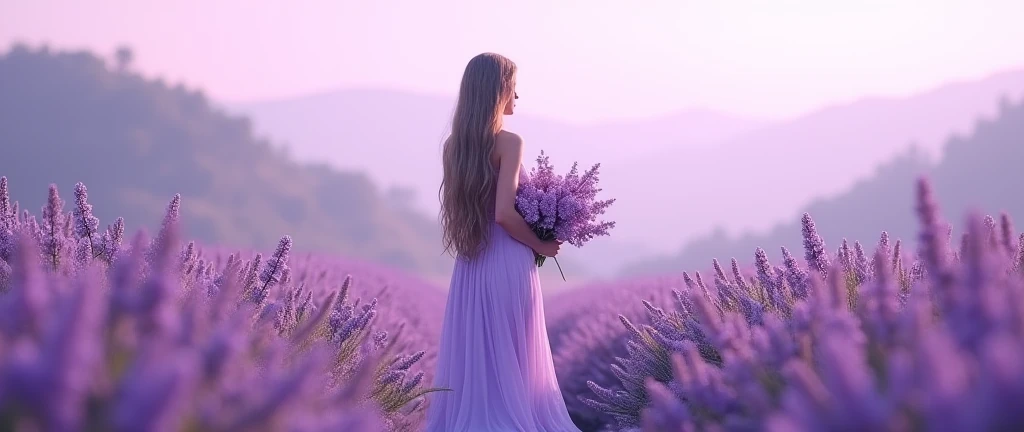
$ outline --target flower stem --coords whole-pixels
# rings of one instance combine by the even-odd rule
[[[544,261],[545,262],[547,257],[538,253],[535,253],[535,262],[538,268],[543,266]],[[555,256],[554,260],[558,268],[563,281],[566,281],[564,274]]]
[[[558,268],[560,273],[563,280],[564,281],[566,281],[564,274],[561,269],[560,265],[557,260],[557,257],[553,257],[554,260]]]

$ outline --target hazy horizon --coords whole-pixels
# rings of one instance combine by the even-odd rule
[[[956,134],[968,134],[975,123],[995,115],[1001,96],[1016,100],[1024,95],[1024,67],[1015,71],[994,73],[975,81],[957,81],[919,90],[906,97],[862,98],[852,102],[831,104],[783,121],[752,120],[709,111],[681,111],[661,117],[579,125],[529,113],[510,116],[505,123],[526,138],[528,168],[537,152],[545,149],[558,167],[579,160],[583,165],[602,162],[602,181],[609,195],[621,199],[609,212],[613,219],[625,212],[644,214],[648,222],[671,215],[692,203],[702,204],[687,211],[685,234],[661,229],[674,223],[663,219],[653,225],[631,218],[622,219],[616,239],[647,242],[662,250],[676,249],[692,235],[720,228],[731,234],[766,232],[812,200],[828,198],[845,190],[857,180],[871,175],[873,169],[913,145],[935,158],[946,140]],[[454,96],[446,98],[391,91],[357,89],[237,106],[233,110],[251,116],[261,134],[281,138],[301,161],[325,161],[347,169],[367,169],[382,186],[417,189],[420,209],[430,216],[437,211],[435,192],[440,167],[416,162],[436,158],[443,127]],[[778,149],[745,162],[795,169],[786,149],[818,152],[810,156],[819,167],[833,174],[813,183],[791,184],[787,195],[761,204],[760,216],[742,214],[743,201],[723,201],[712,206],[716,197],[741,193],[750,180],[745,176],[718,176],[711,190],[699,178],[710,178],[739,147],[754,152],[758,147]],[[667,201],[645,192],[658,183],[657,176],[672,173],[671,165],[685,160],[690,169],[672,174],[683,188],[676,187],[677,201]],[[406,128],[388,127],[390,116],[406,119]],[[836,166],[827,154],[845,154],[843,163]],[[632,238],[635,229],[644,229],[650,234]],[[351,147],[337,143],[364,143]],[[655,212],[659,206],[670,211]],[[706,161],[692,166],[693,160]]]
[[[453,94],[466,61],[477,52],[494,51],[506,54],[519,64],[520,112],[576,123],[654,117],[684,110],[708,110],[757,119],[782,120],[825,106],[871,97],[899,97],[948,82],[983,78],[993,73],[1024,66],[1024,51],[1014,49],[1014,41],[1024,40],[1024,26],[1016,25],[1014,17],[1024,16],[1024,2],[993,0],[982,3],[965,1],[842,2],[792,1],[757,4],[741,2],[646,1],[627,5],[609,1],[553,4],[531,0],[501,7],[456,0],[429,3],[363,2],[309,2],[285,5],[255,5],[237,0],[208,4],[195,0],[144,4],[123,0],[82,3],[52,0],[28,2],[0,1],[0,43],[47,43],[60,48],[85,48],[109,54],[121,43],[135,48],[138,71],[199,87],[216,100],[233,104],[289,98],[338,89],[379,88],[441,96]]]

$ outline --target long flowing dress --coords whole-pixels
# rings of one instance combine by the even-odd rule
[[[569,416],[556,379],[544,315],[541,286],[532,250],[512,237],[492,220],[490,224],[490,237],[482,253],[472,259],[457,258],[451,279],[444,319],[434,386],[452,390],[430,393],[426,432],[580,432]]]

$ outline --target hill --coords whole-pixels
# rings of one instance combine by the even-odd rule
[[[607,215],[618,223],[612,237],[599,239],[580,251],[566,251],[600,278],[616,274],[624,264],[678,251],[678,246],[720,227],[729,234],[753,229],[762,232],[788,220],[794,209],[804,206],[816,197],[836,195],[896,156],[911,143],[918,143],[924,155],[933,154],[951,133],[967,131],[978,115],[993,115],[999,94],[1024,94],[1024,71],[1013,71],[958,83],[951,83],[901,97],[864,99],[811,112],[797,118],[773,122],[733,117],[727,114],[696,110],[677,112],[659,118],[587,124],[569,124],[529,115],[529,97],[520,98],[518,114],[508,118],[509,127],[525,137],[529,156],[545,149],[559,168],[579,159],[583,165],[602,162],[602,184],[608,197],[619,199]],[[439,181],[439,146],[454,98],[377,89],[331,91],[296,98],[230,105],[230,109],[251,116],[257,131],[284,143],[299,160],[322,160],[334,166],[363,169],[381,183],[404,188],[411,207],[432,216],[436,210],[436,192]]]
[[[284,143],[288,151],[300,160],[322,161],[336,167],[364,171],[381,184],[385,184],[411,208],[431,216],[438,212],[437,191],[440,184],[440,147],[455,102],[453,98],[379,89],[352,89],[328,92],[287,99],[228,105],[227,109],[252,117],[257,133]],[[508,128],[525,136],[527,149],[526,162],[528,169],[533,158],[543,149],[560,170],[577,160],[586,165],[601,162],[604,170],[642,154],[683,146],[699,148],[733,137],[764,124],[756,120],[738,118],[714,112],[694,110],[680,112],[653,119],[609,122],[587,125],[565,123],[520,113],[506,118]],[[621,232],[615,232],[612,237],[597,239],[582,249],[569,248],[561,262],[572,267],[575,281],[581,281],[580,271],[599,278],[612,276],[619,270],[621,250],[629,250],[633,257],[648,257],[652,252],[641,242],[633,241]],[[609,184],[618,180],[603,175],[603,184]],[[520,106],[523,112],[528,101],[521,99]]]
[[[346,89],[286,99],[232,104],[227,108],[253,119],[257,132],[281,141],[300,160],[324,161],[334,166],[365,171],[375,180],[385,185],[405,188],[412,192],[417,208],[432,214],[437,211],[437,189],[440,184],[440,149],[455,102],[454,96],[448,97],[381,89]],[[610,122],[588,125],[565,123],[518,112],[506,119],[506,126],[524,137],[527,145],[527,164],[541,150],[545,150],[556,164],[567,164],[582,156],[581,163],[603,162],[606,166],[642,154],[685,145],[698,147],[715,143],[760,126],[763,122],[704,111],[686,111],[655,119]],[[528,99],[518,101],[520,111],[528,111]]]
[[[935,157],[946,138],[955,133],[967,133],[979,117],[990,117],[996,114],[999,96],[1024,96],[1024,70],[992,75],[982,79],[944,85],[931,90],[899,98],[871,98],[819,110],[797,118],[760,128],[714,146],[698,149],[679,147],[608,167],[608,194],[623,197],[616,205],[621,210],[629,209],[630,215],[613,214],[622,223],[620,233],[645,242],[664,251],[671,250],[719,227],[731,235],[745,231],[766,232],[774,226],[792,220],[795,209],[808,205],[815,197],[834,196],[853,186],[858,179],[870,176],[878,166],[894,159],[913,143],[924,156]],[[650,185],[665,185],[663,190],[654,193]]]
[[[73,183],[81,181],[90,187],[90,197],[103,223],[112,223],[115,216],[123,216],[131,229],[157,224],[166,204],[175,192],[184,196],[183,215],[188,235],[201,241],[239,247],[272,249],[282,234],[291,234],[300,250],[337,253],[426,274],[446,275],[452,261],[441,254],[437,222],[407,208],[393,196],[386,196],[366,174],[295,161],[281,148],[255,136],[249,119],[231,116],[215,108],[202,93],[137,75],[124,65],[109,68],[102,58],[87,52],[59,52],[16,45],[0,59],[0,174],[7,176],[23,208],[38,210],[43,204],[48,183],[55,182],[70,203]]]
[[[944,218],[958,227],[963,226],[963,218],[969,209],[977,209],[997,217],[1003,210],[1012,215],[1024,214],[1024,202],[1018,192],[1024,180],[1024,102],[1013,104],[1004,99],[995,119],[979,121],[970,136],[954,135],[941,147],[941,157],[934,161],[918,148],[912,148],[876,170],[873,175],[860,181],[839,196],[817,200],[790,216],[791,222],[777,226],[765,235],[729,236],[720,231],[688,243],[679,253],[671,257],[636,264],[625,270],[625,274],[663,273],[707,268],[712,258],[749,260],[757,246],[764,248],[772,259],[781,259],[780,246],[785,246],[792,251],[802,250],[799,213],[809,212],[830,250],[835,252],[844,237],[873,247],[883,230],[887,230],[893,238],[900,238],[911,247],[916,244],[917,228],[912,202],[914,181],[920,174],[928,175],[934,185]],[[820,176],[807,175],[801,183],[819,182]],[[766,190],[765,198],[779,196]]]

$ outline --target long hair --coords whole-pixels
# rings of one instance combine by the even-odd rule
[[[502,128],[502,116],[505,105],[512,97],[516,65],[506,57],[493,53],[483,53],[472,58],[466,66],[461,82],[458,99],[451,123],[451,133],[445,141],[442,153],[443,175],[439,196],[441,202],[440,219],[445,252],[468,258],[475,257],[489,237],[489,218],[493,204],[497,174],[490,161],[496,135]]]

